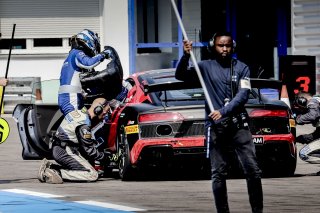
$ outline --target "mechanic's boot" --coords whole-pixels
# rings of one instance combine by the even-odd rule
[[[43,177],[45,181],[43,182],[54,184],[62,184],[63,182],[63,180],[61,176],[58,171],[53,169],[47,168],[46,168],[44,172]]]
[[[44,175],[44,171],[45,173],[46,168],[50,168],[50,166],[52,163],[45,158],[44,158],[41,163],[38,173],[38,180],[41,182],[45,182]]]

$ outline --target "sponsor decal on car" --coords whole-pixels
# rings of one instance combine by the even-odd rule
[[[289,119],[290,128],[291,127],[296,127],[296,123],[294,119]]]
[[[128,125],[132,125],[136,122],[135,121],[131,121],[129,120],[127,124]]]
[[[253,143],[256,144],[263,144],[264,142],[264,138],[262,137],[253,137]]]
[[[131,126],[126,126],[125,129],[125,133],[128,134],[132,134],[139,133],[138,125],[129,125]]]

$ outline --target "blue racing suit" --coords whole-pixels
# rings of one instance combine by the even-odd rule
[[[67,57],[64,62],[61,70],[60,79],[60,85],[58,99],[59,108],[65,117],[69,113],[75,110],[79,110],[84,107],[83,98],[81,85],[80,78],[80,73],[83,71],[91,71],[95,67],[101,63],[105,58],[102,53],[92,57],[87,56],[82,50],[76,49],[72,49]]]

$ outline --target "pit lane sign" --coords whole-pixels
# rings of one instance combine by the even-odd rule
[[[296,55],[288,55],[286,56],[281,56],[279,59],[279,73],[280,71],[279,79],[283,81],[286,84],[289,98],[291,103],[293,102],[295,95],[300,91],[311,93],[313,96],[316,92],[316,56]]]

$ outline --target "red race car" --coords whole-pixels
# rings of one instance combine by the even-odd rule
[[[142,171],[147,171],[153,168],[179,169],[194,170],[205,175],[210,175],[210,166],[206,154],[206,146],[204,138],[205,129],[204,124],[204,92],[198,82],[182,82],[174,78],[175,69],[163,69],[136,73],[128,77],[124,82],[128,91],[127,96],[123,101],[115,103],[107,119],[95,128],[93,130],[99,149],[107,149],[114,153],[111,164],[105,167],[106,174],[112,170],[117,171],[122,180],[129,180],[134,178]],[[261,88],[281,89],[281,81],[265,79],[251,79],[251,92],[246,108],[251,118],[250,127],[256,147],[259,163],[265,175],[277,176],[281,175],[290,176],[294,175],[296,166],[297,154],[295,141],[296,131],[291,109],[283,102],[279,100],[272,100],[261,93]],[[51,154],[48,148],[49,138],[54,133],[62,118],[57,105],[52,103],[17,104],[12,116],[16,119],[23,149],[22,156],[24,160],[50,158]],[[45,88],[46,83],[42,81],[42,88]]]

